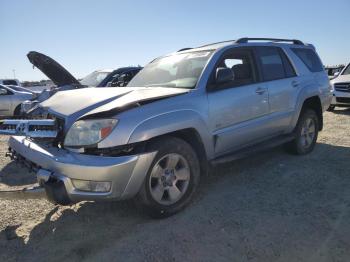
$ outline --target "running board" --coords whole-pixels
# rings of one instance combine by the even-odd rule
[[[39,199],[46,198],[46,193],[44,188],[40,186],[36,186],[38,187],[33,187],[25,188],[17,190],[12,190],[0,191],[0,199],[3,200],[16,200],[35,199]]]
[[[285,136],[274,138],[267,141],[262,142],[253,146],[250,146],[234,152],[232,153],[226,154],[215,159],[210,162],[214,165],[215,165],[224,163],[244,158],[250,155],[263,151],[265,151],[271,148],[276,147],[285,143],[292,141],[295,137],[291,135],[285,135]]]

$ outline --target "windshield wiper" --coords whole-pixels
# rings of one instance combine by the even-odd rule
[[[171,88],[176,87],[178,86],[174,83],[162,83],[164,84],[160,83],[162,84],[151,84],[144,86],[147,87],[169,87]]]

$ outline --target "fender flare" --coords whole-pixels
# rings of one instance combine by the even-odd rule
[[[214,153],[214,146],[212,137],[207,126],[204,121],[202,116],[197,112],[193,110],[189,109],[184,109],[182,110],[177,110],[168,112],[158,115],[152,117],[145,120],[137,125],[131,133],[128,140],[129,144],[138,142],[147,141],[153,138],[172,133],[186,129],[194,129],[198,134],[203,144],[208,159],[212,157]]]

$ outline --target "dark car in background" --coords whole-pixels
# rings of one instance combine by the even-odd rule
[[[109,69],[97,70],[91,73],[82,79],[80,81],[81,84],[86,86],[103,87],[105,87],[126,86],[130,80],[143,68],[139,66],[140,67],[124,67],[116,69]]]

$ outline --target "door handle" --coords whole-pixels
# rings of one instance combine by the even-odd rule
[[[265,94],[264,93],[268,90],[266,88],[262,88],[260,87],[256,89],[255,92],[259,95]]]
[[[300,84],[296,81],[292,81],[291,85],[292,83],[292,87],[298,87],[299,85]]]

